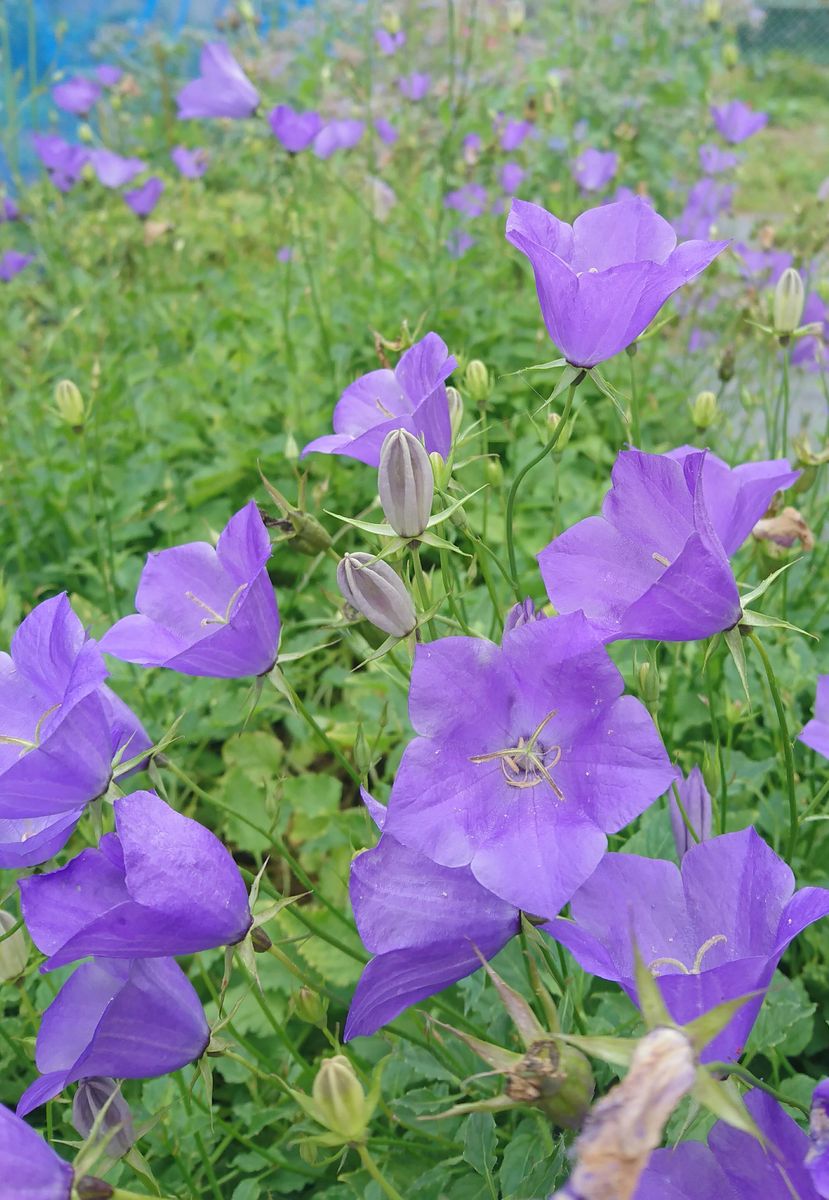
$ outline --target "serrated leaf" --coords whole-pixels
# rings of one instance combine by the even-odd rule
[[[491,1176],[495,1164],[496,1128],[494,1119],[490,1113],[477,1111],[469,1117],[464,1127],[463,1159],[481,1176]]]

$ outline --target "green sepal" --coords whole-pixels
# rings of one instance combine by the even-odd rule
[[[740,626],[762,628],[782,628],[809,638],[816,641],[820,640],[819,636],[803,629],[779,617],[772,617],[752,610],[744,610],[740,622]]]
[[[542,1039],[549,1038],[549,1033],[542,1026],[529,1004],[521,995],[507,984],[476,949],[485,971],[495,987],[501,1000],[518,1032],[525,1049]]]
[[[634,938],[633,948],[634,954],[634,975],[639,1007],[648,1030],[660,1027],[676,1027],[666,1005],[659,984],[645,963]]]
[[[433,1023],[443,1029],[447,1030],[464,1042],[475,1053],[495,1071],[501,1074],[509,1074],[522,1060],[522,1056],[493,1043],[487,1042],[439,1020],[432,1018]]]
[[[786,563],[740,597],[741,606],[744,608],[765,593],[776,579],[782,574],[801,561],[803,557],[802,555]]]
[[[495,1113],[522,1106],[505,1095],[498,1096],[476,1101],[457,1104],[446,1110],[436,1114],[421,1115],[418,1120],[425,1121],[434,1121],[477,1112],[486,1112]]]
[[[587,371],[587,374],[601,392],[611,400],[618,414],[626,425],[628,422],[628,415],[626,410],[622,403],[620,394],[601,373],[596,366]]]
[[[213,1076],[212,1063],[208,1056],[204,1053],[198,1063],[198,1069],[199,1075],[205,1088],[206,1102],[212,1130],[213,1126],[213,1115],[212,1111],[213,1095]]]
[[[744,1004],[763,993],[752,992],[735,999],[721,1003],[702,1015],[683,1026],[683,1030],[691,1043],[697,1057],[706,1046],[722,1032],[736,1013]]]
[[[629,1066],[638,1044],[638,1040],[633,1038],[619,1038],[607,1035],[580,1035],[559,1033],[551,1035],[554,1039],[573,1046],[587,1055],[616,1066]]]
[[[754,1136],[762,1142],[762,1135],[745,1106],[734,1084],[730,1081],[716,1081],[704,1066],[697,1067],[697,1077],[690,1095],[717,1118],[738,1129]]]
[[[564,357],[540,364],[534,364],[499,377],[502,378],[523,374],[534,371],[548,370],[570,366]]]
[[[735,626],[723,632],[724,640],[735,664],[749,707],[751,709],[751,697],[748,684],[745,650],[739,626]]]
[[[128,742],[121,748],[113,761],[113,779],[117,779],[134,769],[148,759],[152,760],[166,749],[170,744],[178,739],[177,730],[179,725],[183,718],[184,714],[180,714],[175,720],[159,741],[152,746],[127,760],[123,761],[123,755],[128,747]]]

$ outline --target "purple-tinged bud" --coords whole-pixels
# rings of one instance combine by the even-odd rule
[[[775,333],[782,338],[787,338],[799,327],[805,304],[805,291],[802,278],[796,268],[788,267],[782,272],[775,289],[773,311],[773,325]]]
[[[72,1109],[72,1125],[83,1138],[89,1137],[99,1116],[103,1112],[96,1134],[96,1141],[110,1158],[119,1158],[128,1153],[136,1140],[131,1111],[115,1080],[108,1077],[91,1077],[80,1081],[73,1100]]]
[[[371,1112],[371,1106],[349,1060],[342,1054],[323,1061],[314,1081],[312,1092],[317,1118],[330,1132],[342,1138],[344,1142],[360,1142],[365,1139]]]
[[[101,1179],[90,1176],[84,1176],[75,1183],[75,1190],[78,1200],[110,1200],[115,1194],[115,1190],[112,1185]]]
[[[677,791],[687,818],[700,841],[710,839],[712,831],[712,802],[699,766],[694,766],[688,776],[677,784]],[[670,813],[673,835],[680,860],[696,843],[682,816],[675,796],[672,791],[670,798]]]
[[[536,610],[533,599],[529,597],[516,604],[508,611],[504,623],[504,634],[512,630],[540,619],[544,619],[544,613]]]
[[[417,538],[425,531],[431,514],[434,489],[434,479],[430,459],[422,443],[405,429],[395,429],[387,435],[382,446],[378,474],[378,488],[382,507],[388,523],[400,537]]]
[[[415,627],[417,619],[413,602],[402,580],[388,564],[367,553],[352,553],[344,556],[337,567],[337,584],[346,601],[365,618],[382,631],[392,636],[401,638],[407,636]]]

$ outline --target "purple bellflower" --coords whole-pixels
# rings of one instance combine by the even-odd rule
[[[507,162],[502,167],[499,176],[499,180],[501,187],[506,195],[511,196],[515,194],[523,181],[525,175],[525,171],[518,163],[512,162]]]
[[[829,1198],[829,1079],[825,1079],[816,1086],[812,1096],[809,1134],[810,1144],[806,1159],[806,1166],[811,1176],[812,1182],[818,1195],[823,1198]]]
[[[96,75],[99,82],[105,87],[110,88],[117,86],[123,78],[124,72],[116,66],[111,64],[101,64],[96,69]]]
[[[274,135],[286,150],[292,153],[298,153],[308,148],[322,128],[323,123],[319,113],[312,111],[303,112],[288,105],[280,105],[271,110],[268,116],[268,122]]]
[[[324,124],[313,140],[313,153],[321,159],[326,160],[339,150],[353,149],[362,139],[365,129],[364,121],[355,119],[341,119]]]
[[[712,803],[700,768],[695,765],[686,777],[677,782],[677,790],[686,816],[697,837],[693,837],[684,821],[672,789],[669,795],[671,826],[679,860],[699,841],[709,840],[712,833]]]
[[[701,273],[728,243],[689,241],[678,246],[672,227],[641,198],[600,206],[581,214],[571,226],[539,206],[514,199],[507,221],[506,238],[528,257],[534,271],[539,300],[548,333],[571,364],[588,369],[618,353],[637,339],[672,293]]]
[[[740,161],[739,156],[712,143],[701,145],[699,151],[699,160],[702,170],[709,176],[723,173],[736,167]]]
[[[444,242],[444,245],[450,257],[454,259],[460,259],[476,244],[477,240],[465,229],[459,227],[450,231]]]
[[[0,1104],[0,1176],[4,1182],[0,1187],[0,1193],[8,1200],[70,1200],[73,1186],[73,1170],[70,1164],[59,1156],[37,1132],[7,1108]]]
[[[526,139],[535,134],[535,127],[532,122],[524,120],[508,120],[501,131],[500,142],[500,149],[509,154],[519,148]]]
[[[588,192],[601,190],[613,179],[618,168],[618,155],[612,151],[604,152],[592,147],[583,150],[573,164],[573,177],[583,191]]]
[[[447,458],[451,444],[451,429],[445,381],[458,364],[438,334],[430,332],[403,354],[394,370],[379,369],[362,376],[346,388],[336,405],[333,418],[334,434],[317,438],[303,448],[302,457],[311,452],[341,454],[373,466],[379,466],[381,448],[387,434],[396,429],[402,428],[425,441],[426,450]]]
[[[462,151],[464,162],[469,166],[473,166],[477,164],[482,150],[483,144],[481,136],[475,132],[471,132],[464,137],[462,144]]]
[[[121,619],[105,635],[99,646],[115,657],[147,667],[160,665],[187,675],[234,678],[265,674],[276,662],[280,627],[277,603],[266,565],[272,550],[270,539],[255,503],[251,501],[231,518],[214,547],[201,541],[149,553],[136,594],[137,613]]]
[[[158,176],[152,176],[142,185],[136,189],[125,192],[123,196],[124,200],[131,210],[142,220],[147,218],[154,210],[164,190],[164,183]]]
[[[808,1161],[804,1164],[809,1144],[806,1134],[774,1099],[758,1089],[745,1094],[744,1101],[764,1140],[719,1121],[708,1134],[708,1145],[692,1140],[654,1151],[639,1181],[633,1200],[820,1200],[809,1176]]]
[[[813,324],[819,326],[821,331],[818,336],[809,335],[796,340],[791,351],[791,363],[812,370],[825,370],[829,364],[827,356],[827,346],[829,346],[829,310],[819,294],[813,291],[806,298],[801,319],[801,325]]]
[[[736,145],[746,140],[764,128],[768,121],[768,114],[754,111],[751,107],[738,100],[733,100],[727,104],[711,107],[710,112],[715,125],[721,136],[728,142]]]
[[[378,136],[386,145],[392,145],[399,139],[399,133],[391,123],[384,118],[380,117],[374,121],[374,126]]]
[[[5,252],[0,259],[0,281],[8,283],[18,275],[33,261],[35,256],[11,250]]]
[[[780,958],[794,937],[809,925],[829,914],[829,890],[815,886],[795,892],[793,872],[751,828],[697,843],[684,854],[680,868],[669,862],[623,853],[608,853],[571,902],[572,920],[559,918],[544,925],[545,931],[565,945],[588,973],[618,982],[635,1003],[634,943],[659,983],[668,1011],[682,1025],[724,1002],[767,989]],[[762,1002],[762,995],[745,1003],[703,1053],[703,1061],[739,1058]]]
[[[345,1030],[345,1039],[372,1034],[413,1004],[440,991],[477,970],[482,964],[477,952],[491,959],[519,930],[519,911],[481,886],[467,867],[444,868],[384,833],[377,846],[358,855],[351,864],[350,893],[356,923],[365,946],[374,956],[365,968],[354,992]],[[385,823],[386,809],[363,790],[363,800],[381,832]]]
[[[431,82],[431,76],[427,73],[413,72],[407,76],[403,76],[398,79],[398,87],[402,95],[411,102],[418,102],[424,99],[430,90]]]
[[[381,52],[387,56],[392,56],[406,44],[406,33],[402,30],[392,33],[383,28],[379,28],[374,31],[375,40]]]
[[[200,55],[200,76],[181,89],[176,98],[179,119],[221,118],[242,119],[252,116],[258,107],[260,100],[258,92],[241,68],[224,42],[205,44]]]
[[[21,211],[17,203],[10,196],[3,196],[0,202],[0,224],[8,222],[16,221],[21,219]]]
[[[444,208],[459,212],[468,218],[473,219],[481,215],[486,211],[487,201],[487,191],[483,185],[476,183],[468,183],[444,196]]]
[[[647,454],[637,450],[621,451],[612,470],[612,488],[603,501],[601,516],[589,517],[570,527],[538,554],[539,567],[551,600],[559,612],[582,610],[608,641],[633,637],[669,641],[698,640],[733,627],[741,616],[739,594],[729,560],[765,512],[775,492],[788,486],[798,478],[785,459],[743,464],[732,469],[709,452],[683,447],[666,455]]]
[[[100,148],[89,151],[89,160],[95,172],[100,183],[107,188],[116,189],[121,187],[130,182],[145,169],[147,164],[142,160],[135,158],[126,158],[106,148]]]
[[[194,179],[202,177],[207,169],[209,158],[207,151],[200,148],[193,150],[183,146],[177,146],[170,152],[170,158],[183,177],[190,179]]]
[[[743,243],[735,242],[732,247],[740,262],[743,276],[750,282],[765,286],[774,286],[785,270],[793,265],[793,257],[789,252],[777,250],[756,250]],[[804,323],[810,319],[804,315]]]
[[[89,160],[89,152],[85,147],[69,143],[59,136],[53,134],[41,135],[35,134],[32,139],[35,153],[49,173],[51,180],[60,191],[68,192],[79,179],[84,167]]]
[[[43,1015],[36,1043],[36,1063],[41,1075],[22,1095],[16,1110],[21,1117],[58,1095],[68,1083],[95,1076],[144,1079],[171,1073],[200,1058],[210,1041],[210,1031],[196,992],[178,965],[170,957],[130,960],[109,959],[84,963],[72,973]]]
[[[534,601],[528,597],[523,601],[515,604],[508,612],[504,622],[504,633],[534,621],[547,619],[544,613],[536,610]]]
[[[53,87],[51,92],[54,103],[62,110],[76,115],[86,115],[100,98],[101,92],[101,86],[93,81],[77,75]]]
[[[733,186],[711,178],[702,178],[690,189],[683,211],[675,224],[676,233],[679,238],[697,240],[708,238],[720,217],[731,209],[734,192]]]
[[[817,681],[814,716],[805,726],[798,736],[799,741],[825,758],[829,759],[829,675],[820,675]]]
[[[409,717],[418,735],[404,753],[390,797],[386,833],[445,867],[469,867],[478,883],[512,905],[545,918],[555,915],[596,867],[606,848],[606,834],[620,830],[664,792],[676,775],[646,708],[633,696],[623,696],[624,682],[583,614],[531,622],[505,632],[501,647],[485,639],[453,636],[417,646],[409,696]]]

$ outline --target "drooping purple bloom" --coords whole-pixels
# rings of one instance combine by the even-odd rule
[[[478,161],[482,148],[482,137],[477,133],[473,132],[466,135],[463,140],[462,147],[464,162],[470,166],[474,166]]]
[[[763,1137],[762,1141],[721,1121],[714,1125],[708,1135],[708,1145],[692,1140],[655,1151],[639,1181],[633,1200],[820,1200],[809,1176],[807,1153],[809,1144],[807,1136],[774,1098],[758,1089],[744,1095],[745,1103]]]
[[[73,1183],[73,1170],[70,1164],[59,1156],[34,1129],[4,1106],[0,1105],[0,1172],[4,1181],[2,1188],[9,1200],[62,1200],[70,1200]]]
[[[702,178],[690,189],[684,209],[675,224],[677,237],[688,239],[704,239],[709,237],[719,218],[730,210],[734,193],[734,187],[711,178]]]
[[[820,675],[817,681],[814,716],[806,725],[798,736],[798,740],[824,757],[829,759],[829,675]]]
[[[814,370],[825,370],[829,364],[827,349],[829,342],[829,310],[819,294],[813,291],[806,298],[801,319],[801,325],[813,324],[821,327],[821,333],[817,336],[811,335],[795,339],[790,357],[792,364]]]
[[[88,157],[100,183],[107,188],[117,189],[132,181],[136,176],[146,169],[147,164],[143,160],[124,157],[106,148],[101,148],[90,151]]]
[[[86,957],[126,959],[180,955],[237,943],[244,938],[251,924],[247,890],[232,857],[216,836],[198,822],[179,814],[153,793],[138,791],[114,801],[116,833],[104,835],[98,849],[86,849],[59,870],[20,880],[21,906],[27,928],[38,949],[49,956],[40,970],[52,970]]]
[[[205,542],[193,542],[149,554],[136,593],[137,613],[121,619],[101,639],[101,649],[118,658],[144,666],[162,666],[188,675],[231,678],[259,675],[270,671],[276,660],[280,627],[276,598],[266,569],[272,548],[268,534],[255,503],[251,501],[231,518],[214,547]]]
[[[76,75],[64,82],[53,87],[51,93],[54,102],[61,110],[77,115],[86,115],[92,108],[100,97],[101,89],[99,85],[93,81]]]
[[[146,219],[154,210],[164,190],[164,183],[158,176],[152,176],[142,185],[138,188],[124,193],[124,201],[140,219]]]
[[[92,1136],[94,1145],[106,1151],[109,1157],[120,1157],[127,1154],[136,1141],[138,1136],[135,1130],[131,1111],[121,1092],[117,1081],[109,1077],[92,1077],[80,1081],[73,1098],[72,1109],[72,1124],[84,1140]]]
[[[390,122],[384,118],[380,117],[375,120],[374,124],[377,134],[386,145],[392,145],[398,140],[399,136],[398,132]]]
[[[524,120],[508,120],[501,131],[500,144],[500,149],[508,153],[517,150],[525,140],[535,132],[535,127],[532,122]]]
[[[24,270],[34,259],[34,255],[22,253],[10,250],[5,252],[0,259],[0,281],[8,283]]]
[[[416,647],[409,699],[409,717],[418,735],[405,750],[391,794],[385,832],[444,867],[469,867],[477,882],[509,903],[545,918],[557,913],[596,866],[606,847],[606,834],[621,829],[667,789],[675,774],[649,714],[636,698],[623,695],[624,681],[581,613],[550,620],[531,622],[505,632],[501,646],[484,639],[451,636]]]
[[[784,271],[793,265],[793,257],[789,252],[778,250],[755,250],[744,243],[734,242],[732,249],[740,261],[746,278],[762,286],[774,286]]]
[[[398,88],[404,97],[413,102],[419,102],[428,94],[431,84],[431,77],[428,73],[412,72],[407,76],[403,76],[398,79]]]
[[[272,132],[286,150],[292,153],[298,153],[308,148],[323,126],[322,117],[315,111],[302,112],[287,105],[279,105],[268,114],[268,121]]]
[[[336,151],[351,149],[359,143],[364,133],[365,127],[364,122],[356,119],[343,119],[330,122],[322,127],[313,142],[313,151],[316,156],[324,160],[330,158]]]
[[[533,268],[542,312],[549,335],[572,365],[588,368],[608,359],[635,341],[672,293],[696,276],[726,247],[726,242],[689,242],[678,245],[673,228],[641,199],[600,206],[581,214],[571,227],[537,205],[514,199],[506,226],[506,238],[527,256]]]
[[[686,816],[697,836],[695,840],[685,823],[672,790],[669,794],[671,826],[678,855],[680,859],[699,841],[705,841],[711,837],[712,827],[712,802],[700,769],[696,764],[687,776],[677,781],[677,790]]]
[[[512,162],[507,162],[502,166],[499,177],[500,184],[506,195],[511,196],[518,190],[525,176],[525,171],[518,163]]]
[[[811,1105],[809,1139],[810,1143],[805,1162],[814,1187],[820,1197],[829,1198],[829,1079],[824,1079],[814,1089]]]
[[[468,867],[444,868],[385,834],[377,846],[358,855],[351,865],[350,894],[356,923],[365,946],[374,956],[364,970],[354,993],[345,1029],[345,1039],[372,1034],[411,1005],[446,988],[481,967],[477,952],[490,959],[519,931],[519,912],[480,885]],[[375,822],[382,831],[387,810],[363,790],[363,798]]]
[[[727,104],[718,106],[711,106],[710,112],[715,125],[721,136],[728,142],[736,145],[746,140],[764,128],[768,121],[768,114],[754,111],[751,107],[738,100],[733,100]]]
[[[572,920],[557,918],[544,928],[570,950],[585,971],[618,982],[636,1003],[634,943],[657,980],[672,1018],[682,1025],[724,1002],[768,988],[780,957],[797,934],[829,913],[829,889],[811,887],[795,892],[793,872],[751,828],[694,844],[683,857],[680,869],[670,862],[621,853],[608,853],[571,902]],[[748,1001],[703,1052],[703,1061],[737,1058],[742,1053],[762,1002],[762,995]]]
[[[733,469],[709,452],[683,446],[667,455],[648,454],[635,450],[620,452],[611,474],[612,486],[602,505],[602,515],[581,520],[552,541],[537,557],[548,595],[559,612],[583,611],[608,641],[635,637],[671,641],[697,640],[731,628],[741,617],[740,599],[728,557],[737,551],[767,508],[775,492],[791,485],[799,475],[783,460],[743,464]]]
[[[242,119],[252,116],[259,104],[259,93],[245,74],[225,43],[207,43],[203,48],[200,57],[200,76],[186,85],[176,96],[179,119],[221,118]]]
[[[448,354],[446,344],[437,334],[430,332],[403,354],[394,370],[386,369],[376,370],[360,377],[343,392],[334,410],[333,424],[335,433],[315,439],[303,448],[301,457],[312,452],[343,454],[375,467],[379,465],[381,447],[388,433],[399,427],[424,440],[427,451],[438,453],[446,459],[451,445],[451,430],[445,381],[457,365],[455,358]]]
[[[49,173],[52,181],[59,190],[66,193],[74,186],[89,159],[89,152],[84,146],[70,144],[58,135],[41,135],[35,134],[32,139],[35,152]]]
[[[444,207],[461,213],[472,220],[486,212],[487,198],[487,191],[483,185],[476,183],[468,183],[444,196]]]
[[[196,992],[178,965],[170,957],[131,960],[107,959],[83,964],[71,975],[43,1015],[36,1042],[36,1063],[41,1075],[22,1095],[16,1111],[22,1117],[59,1094],[67,1084],[89,1077],[149,1078],[173,1072],[200,1058],[209,1043],[210,1031]]]
[[[699,160],[702,170],[708,175],[717,175],[733,169],[740,161],[739,156],[712,143],[699,146]]]
[[[450,257],[457,260],[463,257],[476,243],[476,239],[466,230],[460,227],[450,231],[444,243],[445,247]]]
[[[384,55],[389,56],[393,55],[406,44],[406,35],[404,31],[400,30],[394,33],[389,32],[385,29],[379,28],[374,33],[375,39],[380,50]]]
[[[171,159],[183,177],[190,179],[194,179],[202,177],[207,169],[209,158],[207,151],[200,148],[193,150],[183,146],[177,146],[170,153]]]
[[[96,69],[96,75],[100,83],[104,86],[108,88],[114,87],[118,85],[123,77],[124,71],[117,66],[110,64],[101,64]]]
[[[601,190],[612,180],[616,173],[618,166],[618,155],[612,151],[604,152],[592,147],[583,150],[573,164],[573,177],[582,189],[587,192]]]

